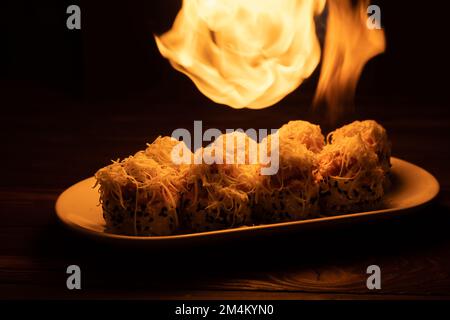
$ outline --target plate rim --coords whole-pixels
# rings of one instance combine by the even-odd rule
[[[166,236],[134,236],[117,234],[106,232],[98,232],[81,226],[73,222],[62,213],[61,207],[65,197],[69,194],[71,190],[82,184],[95,178],[91,177],[79,181],[63,191],[58,197],[55,204],[55,208],[56,214],[60,222],[71,229],[76,230],[88,235],[103,238],[119,240],[137,241],[140,242],[144,241],[149,242],[174,241],[186,239],[195,239],[205,237],[223,235],[242,232],[249,232],[255,230],[260,230],[279,229],[284,227],[313,224],[318,224],[331,221],[337,221],[365,217],[378,214],[387,214],[393,212],[402,212],[420,208],[426,205],[435,199],[439,193],[440,189],[439,181],[428,171],[412,163],[392,156],[391,160],[413,166],[427,175],[433,183],[432,190],[428,199],[417,205],[410,205],[399,208],[391,208],[360,212],[340,215],[301,220],[251,226],[247,226],[203,232],[181,234]]]

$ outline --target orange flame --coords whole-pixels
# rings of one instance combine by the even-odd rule
[[[201,92],[217,103],[225,104],[235,108],[245,108],[259,109],[273,105],[297,88],[316,68],[320,59],[320,47],[315,31],[314,16],[322,12],[326,0],[183,0],[183,4],[171,30],[156,39],[157,45],[162,55],[170,60],[173,67],[191,78]]]
[[[338,116],[345,111],[346,108],[353,107],[353,103],[357,82],[367,61],[385,50],[385,39],[383,30],[369,29],[367,26],[368,17],[367,12],[370,0],[359,0],[355,6],[352,5],[352,0],[329,0],[328,5],[329,11],[324,53],[320,77],[317,89],[314,103],[316,106],[323,102],[328,105],[332,122],[335,122]]]
[[[212,100],[238,109],[243,108],[260,109],[273,105],[300,86],[303,81],[311,75],[320,61],[321,51],[315,28],[314,18],[324,11],[326,0],[183,0],[183,5],[175,20],[171,30],[161,36],[155,36],[158,48],[162,55],[169,60],[173,67],[186,75],[193,81],[200,91]],[[328,0],[329,12],[322,69],[314,104],[318,104],[324,101],[334,108],[333,114],[337,114],[353,97],[358,79],[366,62],[372,57],[384,50],[384,34],[382,30],[369,30],[366,25],[369,0],[359,0],[356,6],[352,6],[352,0]]]

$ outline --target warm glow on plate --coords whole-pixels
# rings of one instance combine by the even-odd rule
[[[99,195],[98,190],[93,188],[96,179],[92,178],[84,180],[74,185],[61,194],[56,203],[56,211],[60,220],[70,228],[92,237],[122,242],[144,242],[150,245],[161,245],[171,243],[188,244],[188,241],[208,241],[212,239],[230,239],[245,236],[256,236],[276,232],[297,232],[312,227],[318,227],[326,225],[332,225],[338,222],[353,222],[361,220],[375,220],[379,218],[403,214],[418,208],[434,199],[439,190],[439,184],[433,176],[423,169],[408,162],[392,157],[392,167],[393,185],[390,191],[384,197],[385,209],[373,211],[322,218],[248,227],[244,227],[208,232],[167,236],[142,237],[134,236],[127,236],[108,233],[104,231],[105,222],[102,216],[102,209],[99,205]]]

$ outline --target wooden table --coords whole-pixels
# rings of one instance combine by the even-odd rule
[[[0,299],[95,298],[216,299],[411,299],[450,298],[450,151],[448,147],[450,110],[443,105],[427,105],[411,107],[410,102],[389,100],[372,102],[368,99],[360,102],[355,117],[377,119],[386,126],[393,141],[393,154],[423,167],[433,173],[441,183],[441,195],[432,205],[414,214],[371,224],[367,223],[300,234],[209,245],[192,248],[173,248],[158,250],[120,248],[83,238],[67,230],[58,223],[54,210],[56,197],[68,186],[91,175],[111,159],[126,156],[140,149],[159,134],[170,134],[173,129],[180,127],[192,128],[192,120],[203,120],[207,127],[275,127],[295,117],[308,117],[301,106],[281,106],[261,111],[238,111],[216,106],[205,100],[167,105],[144,96],[105,103],[88,102],[41,91],[24,94],[18,88],[9,90],[2,98],[9,110],[3,117],[3,133],[2,172],[0,183]],[[82,272],[82,291],[69,291],[66,287],[66,267],[72,264],[80,265]],[[382,272],[382,290],[369,291],[366,287],[366,268],[372,264],[380,265]]]

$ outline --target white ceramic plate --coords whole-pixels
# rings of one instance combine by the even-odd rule
[[[93,188],[96,180],[92,177],[77,183],[66,190],[60,195],[56,203],[56,209],[57,215],[62,222],[70,228],[83,233],[87,235],[103,239],[124,242],[143,242],[157,245],[190,241],[206,241],[221,238],[230,238],[279,232],[300,232],[304,230],[331,224],[348,223],[363,220],[372,220],[401,215],[423,206],[432,200],[439,193],[439,183],[432,175],[423,169],[408,162],[395,158],[391,158],[393,182],[390,190],[384,197],[384,209],[344,215],[307,220],[237,228],[207,232],[169,236],[141,237],[120,235],[106,232],[101,206],[99,206],[99,195],[98,188]]]

